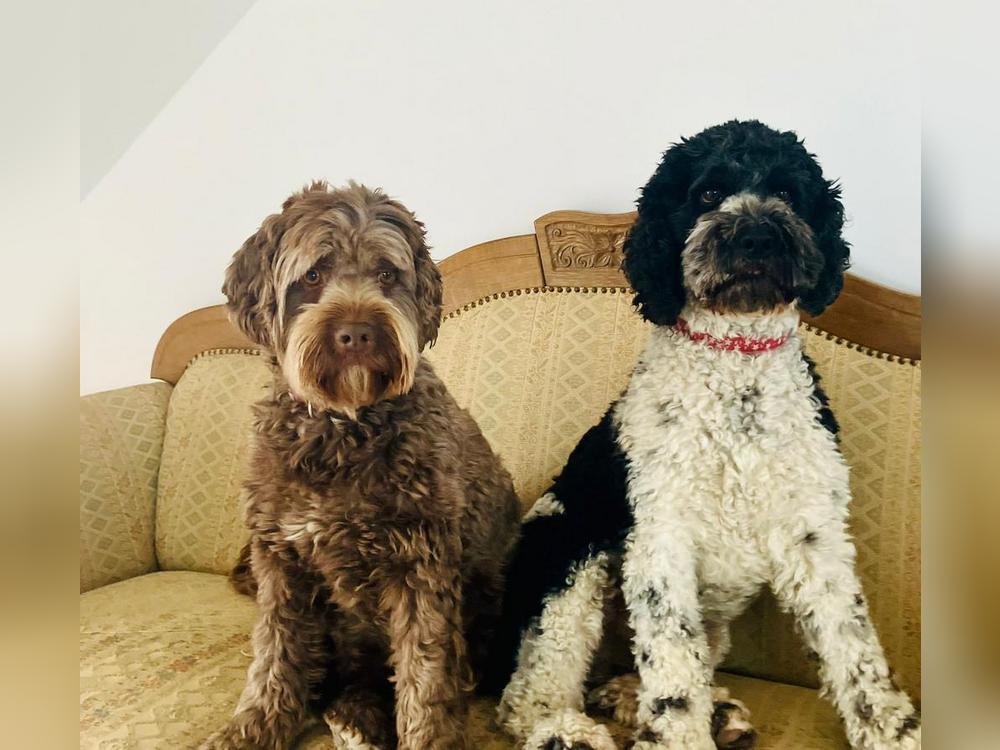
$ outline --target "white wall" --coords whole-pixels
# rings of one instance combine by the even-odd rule
[[[828,174],[843,181],[856,273],[913,293],[920,285],[920,128],[916,35],[910,3],[849,0],[833,3],[767,0],[748,2],[485,3],[258,0],[83,202],[81,278],[81,389],[86,392],[144,380],[157,338],[169,321],[190,309],[220,302],[222,273],[232,253],[287,194],[315,176],[339,182],[355,177],[403,199],[427,223],[437,259],[484,240],[531,231],[535,216],[562,207],[611,212],[628,210],[669,142],[731,117],[753,117],[803,134]]]

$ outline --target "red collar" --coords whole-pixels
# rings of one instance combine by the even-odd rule
[[[725,351],[736,351],[749,355],[755,355],[775,350],[784,345],[788,340],[791,334],[787,333],[777,338],[750,338],[738,335],[719,338],[705,332],[692,331],[685,319],[678,318],[674,328],[680,333],[695,342],[701,343],[714,350]]]

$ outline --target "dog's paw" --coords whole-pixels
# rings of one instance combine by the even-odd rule
[[[757,734],[750,722],[750,711],[741,701],[729,698],[727,690],[721,693],[717,690],[713,695],[714,705],[711,723],[711,731],[716,747],[725,750],[748,750],[755,747],[757,743]]]
[[[885,728],[878,737],[859,740],[856,745],[863,750],[921,750],[921,730],[919,717],[915,715],[906,719],[893,728]]]
[[[919,712],[913,711],[899,724],[894,733],[894,738],[898,744],[893,745],[893,750],[920,750],[921,746],[921,721]]]
[[[324,719],[330,730],[333,746],[337,750],[382,750],[379,746],[368,742],[365,737],[360,731],[331,715],[327,714]]]
[[[542,745],[541,750],[595,750],[590,744],[581,740],[576,741],[571,745],[566,744],[567,740],[560,737],[551,737]]]
[[[668,742],[663,742],[648,740],[634,739],[625,744],[625,750],[716,750],[715,745],[709,741],[708,744],[691,742],[691,741],[676,738],[672,741]]]
[[[587,707],[596,712],[610,717],[623,726],[633,728],[637,726],[638,692],[640,683],[639,676],[634,673],[628,673],[614,678],[589,692],[586,701]]]
[[[918,727],[907,736],[900,738],[899,743],[893,750],[921,750],[921,729]]]
[[[543,719],[535,726],[523,746],[525,750],[617,750],[608,728],[579,712],[569,708],[563,711]]]
[[[861,750],[921,750],[921,721],[919,712],[915,710],[904,695],[900,702],[904,704],[874,715],[866,715],[867,722],[855,724],[854,731],[849,727],[848,732],[852,746]]]
[[[377,694],[364,688],[346,687],[323,714],[323,720],[330,732],[334,748],[338,750],[380,750],[394,745],[391,728],[392,718]]]

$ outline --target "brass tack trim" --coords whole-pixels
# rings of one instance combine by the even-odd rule
[[[916,367],[920,361],[908,357],[904,357],[861,345],[806,323],[800,323],[801,327],[812,333],[823,337],[849,349],[856,350],[865,355],[899,364],[907,365]]]
[[[243,354],[257,356],[261,355],[261,348],[235,347],[227,348],[215,348],[205,350],[194,355],[185,366],[183,373],[195,363],[196,361],[205,357],[217,355]]]
[[[477,299],[451,311],[444,316],[443,320],[453,319],[463,313],[486,304],[492,301],[510,296],[516,296],[532,294],[577,292],[582,293],[608,293],[612,294],[623,293],[632,291],[624,287],[597,287],[536,286],[533,287],[501,291]]]

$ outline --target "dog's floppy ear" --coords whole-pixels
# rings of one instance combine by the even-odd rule
[[[416,297],[419,308],[421,335],[421,347],[432,344],[436,341],[441,318],[443,295],[442,281],[439,269],[432,259],[426,245],[422,242],[419,249],[415,251],[414,258],[416,273]]]
[[[442,280],[438,267],[431,258],[426,241],[426,234],[424,226],[409,210],[395,200],[381,196],[384,201],[377,208],[377,219],[393,225],[401,231],[411,248],[416,278],[415,295],[419,325],[421,349],[428,344],[433,344],[436,339],[441,317],[443,295]]]
[[[681,266],[681,254],[685,238],[677,237],[668,220],[669,207],[682,201],[687,179],[687,158],[684,153],[688,143],[683,142],[668,150],[656,171],[643,190],[638,205],[638,218],[625,240],[623,270],[635,292],[633,302],[645,319],[657,325],[673,325],[685,302]]]
[[[235,255],[227,270],[222,290],[227,298],[227,309],[231,320],[246,336],[259,345],[270,347],[274,345],[271,334],[277,310],[277,299],[273,276],[273,265],[278,249],[281,223],[279,215],[271,215],[256,233],[249,237]]]
[[[813,316],[819,315],[835,300],[842,290],[844,274],[850,263],[850,252],[849,245],[843,238],[844,211],[841,199],[841,189],[836,183],[824,180],[825,188],[816,210],[814,223],[815,241],[824,258],[824,264],[816,283],[813,287],[799,296],[799,305],[804,311]]]

